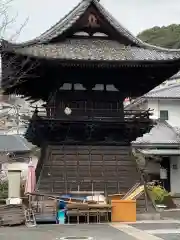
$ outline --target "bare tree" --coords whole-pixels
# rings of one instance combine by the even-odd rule
[[[0,38],[2,39],[4,36],[6,28],[7,30],[8,25],[12,23],[13,19],[10,22],[8,15],[8,10],[9,4],[12,0],[7,1],[3,0],[0,3]]]
[[[19,84],[26,79],[26,78],[31,76],[31,73],[33,69],[37,66],[37,63],[30,61],[30,58],[25,56],[24,57],[22,61],[19,61],[19,56],[15,54],[12,54],[8,55],[8,51],[3,51],[4,47],[3,45],[7,43],[4,40],[7,29],[16,21],[17,16],[13,17],[10,18],[8,13],[9,7],[10,7],[13,0],[0,0],[0,30],[1,50],[2,72],[2,79],[1,79],[3,83],[7,84],[8,87],[11,87],[17,84]],[[15,31],[13,35],[8,38],[9,43],[10,42],[14,42],[26,24],[28,20],[28,18],[27,18],[17,31]],[[12,44],[12,48],[16,45]],[[18,65],[17,63],[18,60]]]

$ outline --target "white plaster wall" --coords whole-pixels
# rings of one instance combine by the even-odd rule
[[[174,194],[175,193],[180,193],[180,156],[172,156],[170,160],[170,168],[171,166],[170,173],[171,188],[171,192]],[[177,169],[173,169],[173,165],[177,165]]]
[[[155,115],[158,119],[160,116],[160,110],[168,110],[169,114],[169,118],[168,123],[173,126],[180,126],[180,100],[173,100],[166,99],[162,100],[148,100],[148,108],[155,110],[153,111],[154,117]]]

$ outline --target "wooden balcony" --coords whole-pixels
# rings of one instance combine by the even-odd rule
[[[137,110],[132,110],[112,109],[94,109],[86,108],[88,109],[71,108],[71,114],[67,115],[66,113],[65,115],[64,109],[59,109],[61,108],[55,109],[57,108],[37,108],[36,107],[35,114],[45,120],[53,120],[57,121],[58,120],[66,122],[97,122],[131,122],[137,120],[144,122],[150,121],[151,110],[149,109],[145,111]]]

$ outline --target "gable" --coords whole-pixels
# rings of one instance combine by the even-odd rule
[[[62,34],[59,35],[52,39],[51,40],[50,42],[56,42],[56,43],[62,39],[72,37],[93,38],[101,38],[113,40],[117,40],[120,43],[126,46],[131,45],[136,45],[130,39],[119,32],[117,30],[108,20],[99,10],[96,5],[92,2],[88,8],[85,11],[77,20],[77,21]]]
[[[38,37],[33,40],[26,43],[26,44],[45,43],[55,42],[56,43],[63,40],[68,37],[80,36],[85,37],[93,37],[108,38],[112,40],[116,40],[125,45],[139,46],[141,45],[141,41],[132,35],[129,31],[119,24],[117,20],[113,18],[113,16],[100,4],[98,0],[82,0],[78,5],[63,18],[57,23],[45,32]]]

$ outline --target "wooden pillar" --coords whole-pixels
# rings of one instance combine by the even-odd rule
[[[21,170],[8,170],[8,198],[19,198],[21,197],[20,194],[21,176]]]
[[[121,99],[120,98],[119,104],[118,102],[119,108],[120,117],[123,121],[124,117],[124,102],[123,104],[124,99],[125,98]]]

